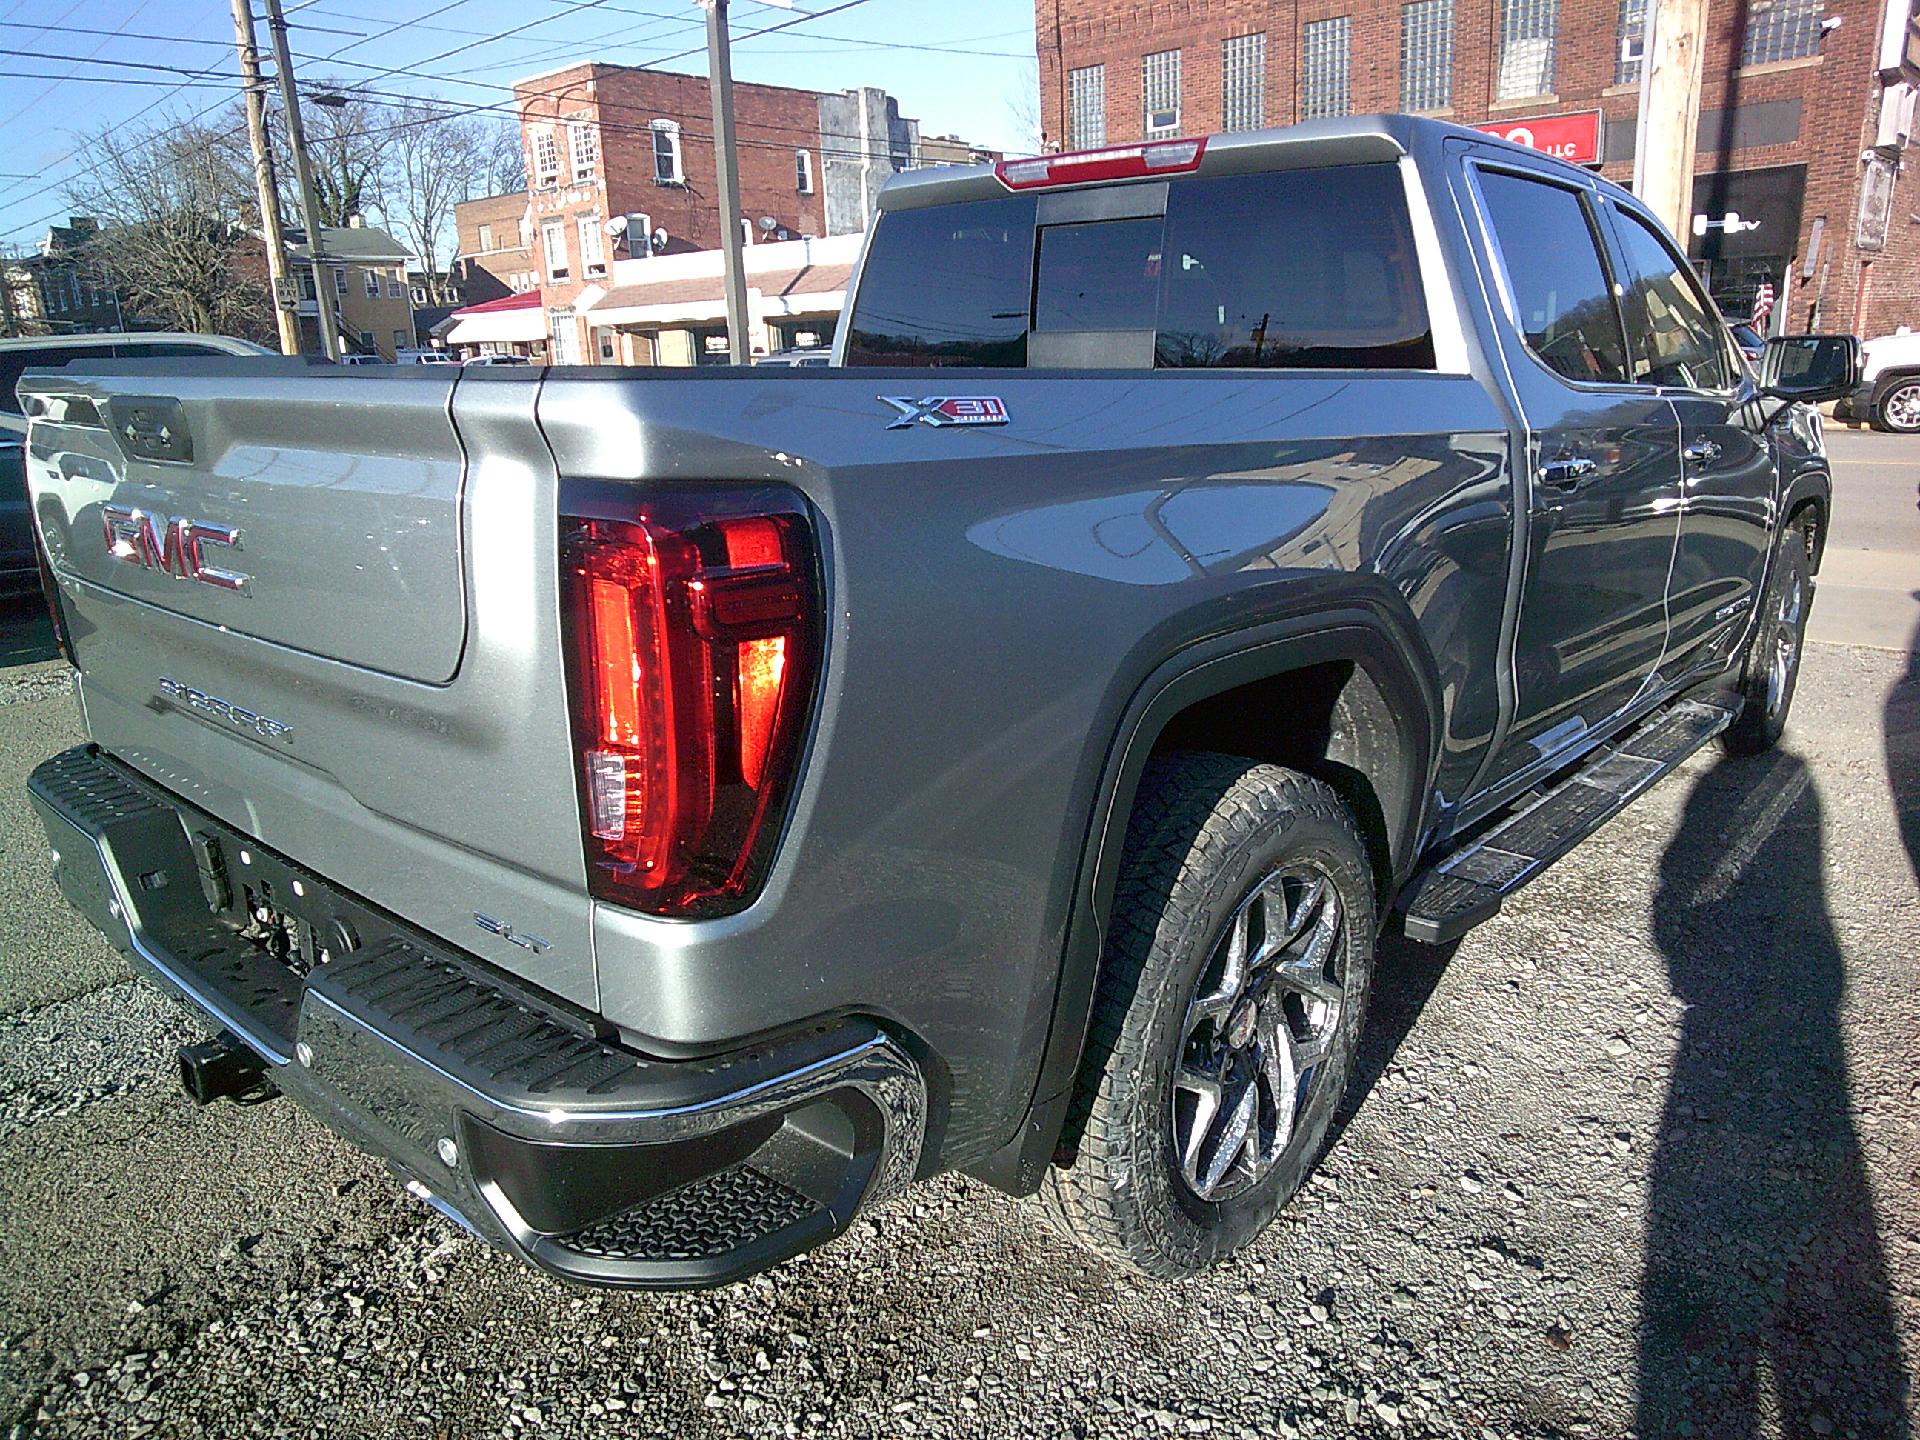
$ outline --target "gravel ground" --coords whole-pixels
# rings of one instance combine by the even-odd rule
[[[1920,1352],[1920,936],[1920,675],[1902,654],[1814,645],[1786,747],[1757,761],[1697,758],[1456,948],[1387,947],[1354,1094],[1337,1144],[1303,1196],[1239,1264],[1176,1287],[1135,1282],[1054,1239],[1037,1207],[952,1176],[918,1188],[822,1251],[723,1292],[675,1297],[584,1292],[540,1278],[452,1230],[289,1103],[194,1110],[168,1078],[171,1049],[192,1030],[63,909],[17,795],[26,769],[77,734],[65,692],[0,700],[0,1421],[15,1436],[929,1435],[1898,1436],[1912,1433]]]

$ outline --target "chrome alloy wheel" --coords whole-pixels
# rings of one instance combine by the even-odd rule
[[[1804,572],[1796,566],[1790,582],[1781,595],[1777,613],[1766,683],[1766,707],[1768,716],[1777,714],[1789,691],[1800,656],[1800,627],[1805,606],[1807,582]]]
[[[1901,384],[1884,397],[1882,404],[1883,418],[1894,430],[1911,432],[1920,429],[1920,383]]]
[[[1300,1116],[1315,1093],[1345,1007],[1345,929],[1340,896],[1330,878],[1316,865],[1300,862],[1263,877],[1236,908],[1188,1003],[1172,1081],[1173,1134],[1181,1175],[1194,1196],[1207,1203],[1228,1200],[1262,1180],[1286,1150]]]

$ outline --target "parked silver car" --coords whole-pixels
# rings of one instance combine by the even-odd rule
[[[0,596],[31,592],[37,585],[33,535],[23,469],[23,448],[27,426],[14,390],[21,375],[27,368],[58,367],[79,359],[138,359],[204,355],[249,355],[270,353],[251,342],[235,338],[174,332],[147,332],[0,338]]]

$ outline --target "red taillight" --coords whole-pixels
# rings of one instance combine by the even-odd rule
[[[1009,189],[1020,190],[1103,181],[1143,178],[1197,170],[1206,150],[1206,137],[1149,142],[1143,144],[996,162],[995,174]]]
[[[657,914],[691,916],[725,913],[747,903],[768,859],[797,761],[818,668],[820,614],[811,524],[798,499],[779,489],[662,496],[637,503],[610,498],[565,521],[562,562],[572,707],[591,889],[598,897]]]

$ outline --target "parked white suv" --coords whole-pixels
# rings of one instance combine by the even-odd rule
[[[1904,325],[1892,334],[1864,341],[1861,382],[1852,395],[1835,406],[1837,419],[1865,421],[1878,430],[1899,433],[1920,433],[1920,333]]]

